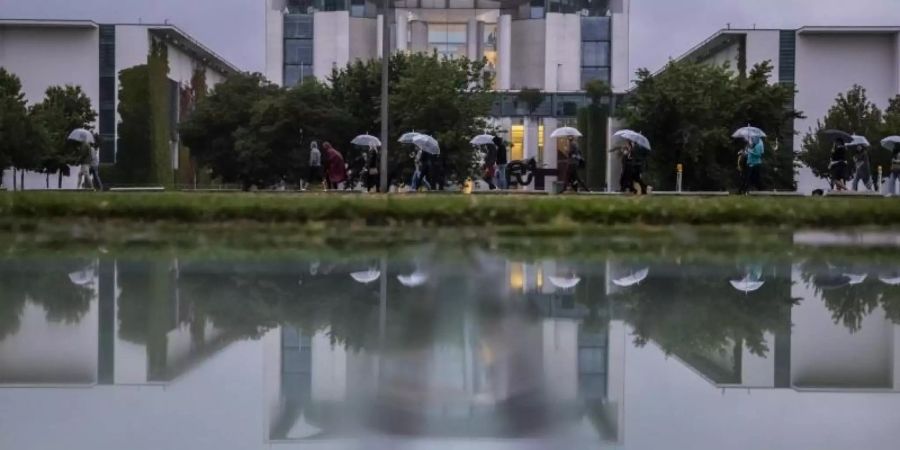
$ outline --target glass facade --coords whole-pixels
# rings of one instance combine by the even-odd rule
[[[611,17],[592,17],[581,17],[582,42],[581,57],[581,81],[582,89],[589,81],[600,80],[610,84],[611,52]]]
[[[116,25],[99,25],[99,109],[98,114],[100,157],[102,163],[116,163],[116,79],[117,75],[116,66]]]
[[[284,18],[284,60],[283,83],[286,87],[294,86],[306,78],[314,76],[313,69],[313,16],[306,14],[286,14]]]
[[[467,55],[467,24],[450,24],[428,23],[428,45],[429,51],[435,51],[441,56],[450,58],[463,57]]]

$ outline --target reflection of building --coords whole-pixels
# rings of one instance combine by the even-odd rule
[[[900,64],[900,27],[805,27],[795,30],[743,30],[733,29],[721,30],[688,52],[682,59],[715,64],[729,63],[734,70],[744,72],[761,62],[770,61],[774,68],[770,81],[795,84],[798,91],[793,106],[804,114],[805,118],[797,119],[794,124],[795,136],[781,136],[781,149],[800,151],[803,136],[825,116],[838,94],[846,92],[855,84],[866,87],[869,100],[883,109],[887,107],[889,100],[900,93],[900,73],[897,69]],[[799,191],[810,192],[813,188],[827,188],[827,182],[815,178],[809,169],[804,167],[798,174],[797,182]]]
[[[0,23],[0,66],[20,77],[24,94],[29,105],[42,101],[47,87],[69,85],[80,86],[91,102],[91,107],[99,114],[95,130],[100,135],[101,159],[105,164],[116,162],[119,117],[118,113],[120,81],[119,76],[122,70],[147,64],[152,42],[163,42],[167,50],[168,82],[164,92],[154,92],[167,98],[170,123],[176,124],[179,119],[182,90],[191,86],[197,73],[204,74],[206,86],[211,87],[223,80],[225,75],[237,72],[235,67],[175,26],[167,24],[99,24],[92,21],[11,20],[3,19]],[[25,179],[25,187],[29,189],[42,189],[46,187],[44,174],[29,174]],[[66,178],[63,186],[70,188],[76,184],[77,170],[73,170],[71,176]],[[178,169],[178,142],[172,147],[174,168]],[[12,186],[11,180],[4,179],[3,186]]]
[[[552,0],[396,0],[394,13],[389,17],[391,51],[436,53],[448,57],[467,57],[474,60],[487,59],[489,71],[495,75],[494,88],[504,93],[494,106],[492,115],[507,132],[506,138],[513,143],[510,156],[512,160],[534,157],[551,167],[557,164],[557,143],[548,137],[557,127],[574,124],[577,110],[589,102],[582,89],[590,80],[604,80],[619,94],[629,87],[628,51],[630,0],[581,0],[569,2]],[[380,2],[365,0],[267,0],[267,77],[276,83],[291,86],[310,76],[325,81],[333,70],[358,60],[380,58],[382,37]],[[544,101],[532,114],[522,102],[516,101],[516,92],[525,88],[537,88],[545,93]]]

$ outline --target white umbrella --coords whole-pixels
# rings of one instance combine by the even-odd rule
[[[352,278],[356,281],[360,283],[367,284],[371,283],[379,279],[381,275],[380,271],[374,269],[370,269],[366,271],[356,272],[350,274]]]
[[[620,130],[614,133],[614,137],[632,142],[635,144],[645,148],[648,150],[651,150],[651,146],[649,141],[646,137],[639,133],[628,129],[623,129],[625,130]]]
[[[88,130],[81,128],[79,128],[74,130],[68,135],[67,139],[69,140],[93,145],[95,142],[93,133]]]
[[[428,281],[428,275],[417,270],[412,273],[407,275],[398,275],[397,278],[402,285],[406,287],[416,287],[420,286],[424,284]]]
[[[69,273],[68,276],[72,283],[78,286],[86,286],[90,284],[94,281],[95,277],[95,271],[92,265],[81,270]]]
[[[575,128],[571,127],[562,127],[557,129],[552,133],[550,137],[555,139],[559,138],[568,137],[581,137],[583,136],[581,132]]]
[[[358,136],[351,141],[351,144],[354,145],[368,147],[381,147],[381,141],[377,138],[368,134],[364,134]]]
[[[404,134],[399,138],[398,142],[404,144],[413,144],[414,142],[415,137],[419,136],[420,134],[421,133],[413,132],[408,132]]]
[[[488,145],[493,143],[495,136],[488,134],[484,134],[474,137],[470,142],[470,144],[475,145]]]
[[[892,286],[896,286],[900,285],[900,276],[896,277],[888,277],[880,276],[879,280],[884,283]]]
[[[413,139],[413,143],[423,151],[430,154],[435,155],[440,155],[440,149],[438,141],[429,135],[419,134]]]
[[[881,145],[886,149],[892,151],[900,144],[900,136],[889,136],[881,141]]]
[[[845,277],[849,278],[849,284],[852,285],[857,285],[862,283],[867,279],[868,275],[866,274],[852,274],[847,273],[843,274]]]
[[[749,275],[740,280],[731,280],[730,283],[732,287],[741,292],[748,293],[756,291],[760,289],[765,283],[764,281],[760,280],[754,280]]]
[[[644,268],[644,269],[634,272],[630,275],[625,277],[613,280],[613,282],[616,286],[623,287],[629,287],[641,283],[649,274],[649,268]]]
[[[576,276],[568,277],[549,276],[548,278],[551,284],[558,288],[563,289],[572,289],[580,283],[581,279]]]
[[[750,126],[746,126],[738,129],[731,137],[736,139],[743,138],[749,142],[754,138],[766,138],[767,136],[765,132],[758,128]]]
[[[852,138],[850,142],[846,143],[846,146],[862,146],[869,147],[870,145],[869,141],[864,136],[856,135],[852,135],[851,138]]]

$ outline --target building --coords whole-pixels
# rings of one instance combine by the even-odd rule
[[[0,24],[0,65],[20,78],[27,101],[32,104],[42,101],[47,87],[58,85],[79,85],[89,98],[98,116],[95,131],[100,135],[101,159],[103,163],[111,164],[116,162],[117,146],[119,116],[118,112],[119,76],[122,70],[147,63],[152,41],[162,42],[166,44],[169,86],[168,99],[170,122],[177,125],[179,117],[179,91],[189,86],[196,72],[203,72],[207,87],[213,86],[238,69],[174,25],[166,24],[100,24],[87,20],[13,20],[1,19]],[[25,189],[45,188],[44,174],[28,174],[25,180]],[[177,166],[179,149],[176,137],[171,145],[173,165]],[[77,170],[64,181],[64,187],[75,187],[77,174]],[[12,186],[4,177],[4,186]]]
[[[548,137],[557,127],[574,124],[577,110],[588,103],[582,87],[589,81],[599,79],[609,83],[614,93],[624,93],[629,87],[629,0],[398,0],[390,15],[391,49],[402,52],[435,52],[448,57],[464,56],[473,59],[486,58],[495,77],[495,90],[505,93],[496,103],[492,113],[512,144],[510,160],[534,157],[546,167],[555,168],[557,163],[557,144]],[[332,71],[354,61],[380,58],[382,45],[382,19],[378,3],[365,0],[267,0],[266,76],[280,85],[290,86],[309,76],[325,82]],[[530,117],[524,105],[516,105],[515,92],[524,88],[537,88],[545,92],[545,101]]]
[[[753,29],[727,29],[719,31],[679,59],[718,64],[728,62],[735,71],[743,71],[762,61],[771,61],[775,69],[772,75],[772,82],[794,83],[798,91],[795,98],[794,107],[805,115],[804,119],[795,120],[795,134],[793,138],[785,137],[780,147],[796,151],[800,149],[803,136],[823,118],[839,93],[847,92],[855,83],[866,88],[870,100],[884,110],[889,100],[900,93],[900,27],[826,27],[812,26],[791,30]],[[808,168],[802,168],[797,177],[798,191],[808,193],[817,188],[827,188],[827,182],[814,176]]]

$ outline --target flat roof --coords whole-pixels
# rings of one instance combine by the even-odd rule
[[[900,32],[900,26],[806,26],[798,29],[797,34],[892,34]]]
[[[29,19],[0,19],[0,27],[32,28],[53,28],[86,29],[97,29],[98,23],[88,20],[51,20]]]

